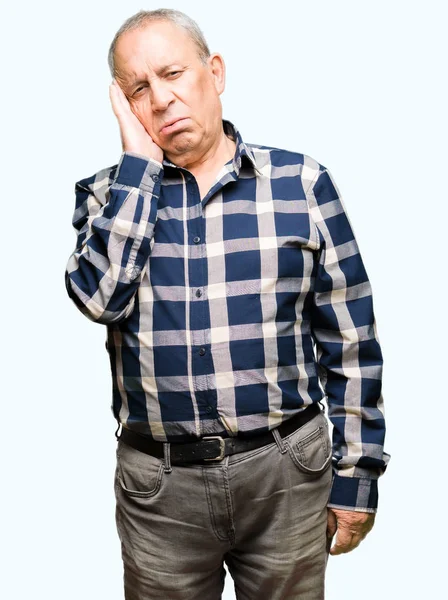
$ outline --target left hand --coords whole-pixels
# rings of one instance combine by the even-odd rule
[[[375,517],[375,513],[361,512],[331,508],[327,508],[328,512],[327,533],[328,543],[331,544],[331,540],[337,531],[335,544],[330,549],[330,555],[336,555],[349,552],[358,546],[372,528],[374,524]]]

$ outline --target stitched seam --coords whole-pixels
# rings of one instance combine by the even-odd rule
[[[300,439],[296,442],[299,444],[303,447],[307,446],[308,444],[313,442],[317,437],[321,436],[322,428],[322,426],[318,426],[318,428],[307,435],[302,439]]]
[[[233,465],[249,459],[271,448],[275,445],[275,441],[252,451],[248,451],[248,452],[252,452],[246,456],[233,460],[231,463]]]
[[[215,517],[212,506],[212,503],[207,475],[206,468],[203,467],[202,470],[204,482],[205,484],[206,496],[209,509],[209,513],[212,525],[213,530],[217,538],[221,541],[228,541],[228,539],[220,534],[217,527]]]
[[[307,204],[309,218],[314,228],[315,242],[318,250],[320,247],[320,242],[318,229],[316,223],[312,217],[311,212],[308,195],[312,188],[313,190],[315,185],[322,172],[317,171],[316,175],[309,185],[305,192],[305,196]],[[326,168],[323,172],[327,172]]]
[[[131,490],[127,488],[124,484],[123,480],[120,473],[118,475],[118,479],[123,490],[127,494],[132,497],[149,498],[157,494],[160,488],[162,475],[163,464],[161,464],[158,469],[158,473],[154,488],[152,490],[146,491]]]
[[[133,185],[128,179],[128,183],[125,183],[126,180],[121,179],[120,181],[114,179],[111,186],[113,185],[115,189],[129,189],[130,191],[135,190],[139,190],[144,192],[151,193],[158,198],[159,196],[153,193],[154,186],[147,186],[141,182],[138,186]]]
[[[230,527],[228,531],[228,536],[231,543],[233,546],[235,543],[235,530],[233,518],[233,509],[231,499],[231,495],[230,488],[228,480],[228,471],[227,467],[223,467],[223,475],[225,491],[227,509],[230,523]]]
[[[305,192],[306,197],[313,186],[314,188],[314,185],[319,177],[321,173],[322,172],[318,170],[315,176],[305,191]],[[326,171],[328,169],[325,169],[322,173]]]

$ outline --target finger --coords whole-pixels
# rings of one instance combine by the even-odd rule
[[[117,86],[115,83],[111,83],[109,87],[109,95],[112,106],[113,111],[116,117],[118,118],[121,113],[117,91]]]
[[[345,541],[344,543],[336,542],[330,549],[330,554],[334,556],[349,552],[351,548],[350,541]]]
[[[350,552],[358,546],[364,538],[366,534],[349,532],[351,537],[344,538],[342,542],[336,539],[336,543],[330,551],[331,555],[335,555]]]
[[[118,84],[114,78],[109,87],[111,101],[113,105],[114,112],[118,118],[125,119],[129,114],[131,112],[129,103],[123,92]]]
[[[347,529],[339,527],[337,531],[336,539],[334,545],[330,549],[330,555],[336,555],[341,554],[349,551],[351,545],[353,534]]]
[[[352,538],[349,550],[347,551],[350,551],[357,547],[365,537],[364,535],[353,535]]]
[[[332,542],[333,537],[327,537],[326,544],[326,551],[327,555],[330,554],[330,550]]]
[[[337,528],[337,520],[336,516],[333,511],[329,509],[328,511],[327,520],[327,537],[331,538],[335,535]]]
[[[374,523],[375,515],[373,518],[366,523],[363,529],[364,529],[364,534],[367,535],[372,529],[374,525]]]
[[[339,547],[335,553],[336,554],[347,553],[351,551],[357,547],[360,543],[362,541],[363,537],[359,535],[352,535],[350,541],[342,547]]]
[[[122,89],[116,80],[114,78],[114,85],[118,100],[125,111],[130,111],[130,105],[128,100]]]
[[[350,529],[351,534],[354,536],[360,536],[362,540],[367,534],[368,534],[372,527],[368,527],[364,524],[360,524],[358,525],[351,525],[349,529]]]

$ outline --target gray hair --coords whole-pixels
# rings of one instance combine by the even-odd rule
[[[161,8],[156,10],[148,11],[141,10],[126,20],[116,33],[108,51],[108,61],[109,67],[112,77],[115,77],[115,51],[118,40],[125,32],[144,27],[148,24],[155,21],[168,21],[184,29],[192,40],[197,45],[199,59],[205,66],[207,58],[210,56],[210,50],[202,32],[196,22],[183,12],[177,10]]]

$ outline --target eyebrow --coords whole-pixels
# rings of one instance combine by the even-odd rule
[[[164,74],[166,71],[170,70],[176,66],[181,63],[172,63],[174,64],[167,65],[162,67],[157,70],[156,69],[156,74],[159,76]],[[146,82],[146,80],[142,79],[134,79],[127,84],[129,88],[133,87],[138,84]]]

